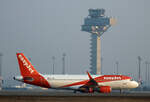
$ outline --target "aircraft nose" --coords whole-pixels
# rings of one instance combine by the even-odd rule
[[[137,88],[139,85],[139,83],[135,81],[132,81],[132,84],[134,88]]]

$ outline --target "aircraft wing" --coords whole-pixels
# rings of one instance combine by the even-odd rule
[[[87,72],[89,79],[89,80],[85,85],[85,86],[90,87],[97,87],[98,85],[98,84],[94,78],[92,78],[92,77],[88,71]]]
[[[84,85],[79,88],[79,90],[83,91],[81,90],[86,91],[92,92],[93,90],[94,89],[98,87],[98,84],[94,78],[92,78],[92,77],[88,71],[87,72],[89,78],[89,82],[88,80]]]

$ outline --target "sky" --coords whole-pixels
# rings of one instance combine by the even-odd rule
[[[137,57],[141,56],[142,60],[141,64],[142,72],[142,78],[145,79],[145,61],[150,61],[150,36],[149,32],[150,24],[150,14],[149,12],[150,8],[149,3],[150,5],[150,0],[0,0],[0,52],[3,53],[2,62],[2,75],[5,80],[9,80],[14,76],[20,74],[16,57],[16,52],[23,52],[26,56],[31,58],[32,63],[39,72],[45,74],[52,74],[52,56],[56,56],[55,65],[55,74],[62,74],[62,54],[66,52],[66,74],[85,74],[86,71],[89,70],[90,64],[90,34],[86,32],[81,31],[81,26],[84,22],[84,18],[88,16],[88,8],[103,8],[106,10],[105,15],[116,19],[116,24],[109,28],[108,31],[103,34],[101,38],[102,55],[103,59],[103,68],[102,70],[104,74],[113,74],[116,70],[116,61],[120,62],[119,63],[119,73],[128,75],[132,74],[136,78],[138,74],[138,62]]]

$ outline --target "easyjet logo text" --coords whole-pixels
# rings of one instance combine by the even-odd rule
[[[104,79],[109,80],[121,80],[121,77],[104,77]]]
[[[25,67],[26,68],[30,71],[31,75],[34,71],[31,67],[31,65],[29,65],[22,55],[20,55],[18,56],[23,63],[23,64]]]

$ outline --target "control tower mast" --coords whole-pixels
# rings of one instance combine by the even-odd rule
[[[91,64],[91,74],[101,74],[101,49],[100,44],[101,46],[100,42],[101,44],[100,38],[101,40],[100,36],[106,31],[107,31],[108,28],[115,23],[115,19],[108,17],[105,16],[105,10],[103,9],[89,9],[89,13],[88,18],[87,16],[84,20],[84,26],[83,24],[81,28],[83,32],[84,31],[91,33],[91,58],[90,62],[91,60],[90,66]]]

